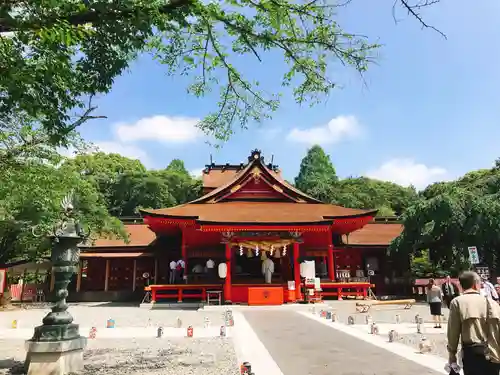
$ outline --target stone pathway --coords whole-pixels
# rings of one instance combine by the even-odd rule
[[[438,373],[411,361],[339,331],[326,327],[320,323],[291,311],[245,311],[244,315],[261,341],[282,371],[284,375],[437,375]]]

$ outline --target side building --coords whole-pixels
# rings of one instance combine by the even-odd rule
[[[275,304],[301,299],[299,263],[305,260],[314,260],[325,296],[335,298],[342,296],[365,296],[370,284],[374,284],[377,295],[391,292],[388,288],[400,268],[391,264],[385,252],[389,243],[401,233],[402,225],[392,218],[376,218],[376,210],[358,210],[323,203],[305,194],[283,180],[279,168],[275,165],[265,163],[260,151],[254,149],[247,162],[237,165],[207,165],[202,175],[204,195],[193,202],[170,208],[141,211],[142,218],[123,219],[131,241],[127,244],[117,239],[99,239],[91,245],[82,247],[80,271],[74,284],[77,293],[71,293],[72,299],[82,301],[98,301],[141,300],[146,283],[151,285],[154,300],[206,300],[207,291],[219,291],[225,303]],[[182,277],[172,279],[170,262],[181,260],[185,267]],[[210,266],[216,270],[221,263],[225,264],[227,275],[224,279],[219,278]],[[264,264],[272,264],[273,272],[267,280],[263,277]]]

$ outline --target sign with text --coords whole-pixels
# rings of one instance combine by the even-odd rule
[[[490,274],[489,269],[488,267],[476,267],[476,271],[479,276],[483,279],[488,279],[490,278]]]
[[[472,247],[468,247],[469,256],[469,260],[471,264],[476,264],[480,263],[477,248],[474,246],[470,246]]]

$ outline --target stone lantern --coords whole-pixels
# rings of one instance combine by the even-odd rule
[[[87,343],[87,339],[79,335],[79,326],[73,323],[73,318],[67,310],[66,298],[68,294],[67,288],[73,275],[77,270],[80,254],[78,246],[84,239],[83,231],[78,223],[73,217],[74,213],[72,199],[74,194],[70,193],[62,202],[62,217],[60,223],[49,237],[52,242],[52,251],[51,258],[54,281],[55,303],[51,311],[43,319],[43,324],[35,328],[33,337],[25,343],[27,353],[25,367],[28,375],[62,375],[76,372],[83,369],[83,351]]]

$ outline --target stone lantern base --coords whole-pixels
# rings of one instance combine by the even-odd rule
[[[58,341],[34,341],[30,340],[26,341],[25,346],[27,354],[25,362],[25,370],[28,375],[64,375],[77,372],[83,370],[84,366],[83,361],[83,351],[87,344],[87,339],[81,336],[70,340]]]

